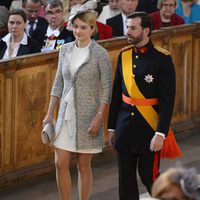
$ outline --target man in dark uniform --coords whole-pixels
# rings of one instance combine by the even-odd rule
[[[139,200],[139,194],[136,174],[137,168],[142,182],[146,187],[149,193],[151,193],[151,187],[153,182],[159,173],[160,152],[168,132],[172,115],[175,96],[175,75],[174,66],[169,52],[157,46],[153,45],[150,39],[152,24],[151,18],[145,12],[136,12],[128,16],[127,29],[127,34],[128,40],[131,45],[123,49],[119,56],[113,88],[112,101],[111,101],[108,124],[108,141],[110,146],[114,145],[118,154],[119,180],[119,192],[120,200]]]
[[[47,0],[45,6],[45,16],[49,24],[43,28],[44,29],[40,32],[35,33],[35,37],[40,38],[38,41],[39,41],[42,47],[42,51],[45,52],[56,49],[58,49],[64,44],[72,41],[75,39],[72,31],[67,30],[67,25],[64,21],[64,15],[63,4],[61,0]]]

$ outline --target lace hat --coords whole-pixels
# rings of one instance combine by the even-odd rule
[[[68,21],[68,26],[67,28],[71,30],[72,29],[72,25],[74,18],[78,15],[82,13],[89,12],[94,13],[95,15],[95,10],[97,6],[97,1],[95,0],[90,0],[86,1],[84,4],[80,4],[73,6],[69,14]]]

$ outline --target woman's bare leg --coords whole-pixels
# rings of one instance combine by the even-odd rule
[[[57,184],[61,200],[71,200],[71,178],[69,168],[71,156],[71,152],[70,152],[60,149],[55,148],[55,158],[56,174]]]
[[[92,154],[81,154],[81,153],[77,155],[77,159],[78,175],[78,182],[79,196],[79,200],[89,200],[89,198],[92,186],[92,175],[91,164]]]

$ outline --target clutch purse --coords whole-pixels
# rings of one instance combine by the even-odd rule
[[[41,137],[42,141],[44,144],[48,144],[48,145],[52,146],[54,141],[55,141],[56,137],[55,128],[55,123],[52,124],[48,123],[46,124],[45,125],[41,133]]]

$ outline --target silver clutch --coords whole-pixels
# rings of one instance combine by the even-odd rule
[[[43,143],[46,144],[50,144],[48,145],[52,146],[54,141],[55,141],[56,137],[55,130],[55,123],[53,124],[48,123],[46,124],[45,125],[41,133],[41,138]]]

